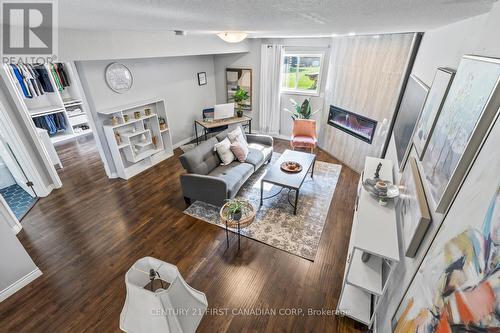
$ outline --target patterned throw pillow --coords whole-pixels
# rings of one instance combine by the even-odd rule
[[[235,157],[235,156],[231,150],[231,143],[228,138],[225,138],[224,140],[214,145],[214,149],[217,153],[222,161],[221,165],[227,165],[234,161]]]
[[[237,128],[232,131],[228,133],[228,137],[231,143],[237,142],[241,143],[242,146],[248,150],[248,144],[242,132],[241,127],[238,126]]]
[[[244,146],[241,142],[237,141],[234,142],[230,144],[232,145],[230,146],[231,150],[238,160],[240,162],[245,162],[249,152],[248,146]]]

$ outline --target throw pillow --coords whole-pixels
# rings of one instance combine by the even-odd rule
[[[227,165],[234,161],[235,157],[235,156],[231,150],[231,143],[228,138],[225,138],[224,140],[214,145],[214,149],[217,153],[222,161],[221,165]]]
[[[245,162],[248,155],[249,151],[248,147],[246,147],[240,142],[237,141],[230,144],[232,145],[230,146],[231,150],[238,160],[240,162]]]
[[[237,128],[232,131],[228,133],[228,137],[231,142],[231,143],[238,142],[240,142],[248,151],[248,144],[242,132],[241,127],[238,126]]]

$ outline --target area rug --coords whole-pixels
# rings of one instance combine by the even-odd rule
[[[293,209],[288,200],[293,201],[295,193],[285,189],[278,195],[265,201],[259,209],[260,197],[260,181],[270,164],[262,167],[245,183],[236,197],[249,201],[258,210],[254,222],[248,227],[241,230],[242,235],[309,260],[314,261],[330,205],[341,170],[340,165],[317,161],[315,167],[313,179],[308,175],[300,190],[297,215],[293,215]],[[220,222],[219,208],[203,202],[196,201],[186,209],[184,213],[222,228],[226,226]],[[264,183],[264,197],[268,197],[280,191],[282,187]],[[274,154],[272,164],[280,155]]]

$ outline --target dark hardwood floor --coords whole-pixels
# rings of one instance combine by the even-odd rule
[[[17,236],[44,274],[38,279],[0,304],[0,332],[119,332],[119,317],[125,298],[124,274],[138,258],[152,256],[176,265],[188,283],[206,294],[211,309],[229,309],[227,315],[218,315],[215,310],[204,318],[197,332],[361,332],[362,328],[349,319],[330,315],[307,315],[309,309],[334,311],[340,292],[358,179],[360,175],[343,166],[314,263],[258,242],[242,237],[241,249],[238,255],[236,237],[231,238],[231,247],[226,251],[225,233],[222,229],[183,214],[185,206],[178,179],[183,170],[177,157],[181,152],[178,148],[174,157],[128,181],[107,179],[93,139],[89,137],[57,146],[64,168],[59,172],[64,186],[46,198],[41,198],[22,222],[24,230]],[[301,309],[304,315],[249,316],[234,314],[232,309],[260,309]],[[339,163],[324,152],[318,150],[318,160]],[[287,142],[276,140],[276,151],[285,151]]]

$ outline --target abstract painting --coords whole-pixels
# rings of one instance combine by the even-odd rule
[[[464,56],[461,61],[446,100],[429,141],[427,149],[422,160],[423,171],[436,212],[445,213],[482,140],[498,111],[498,104],[500,100],[500,90],[498,86],[500,75],[500,59],[471,56]]]
[[[396,118],[393,131],[396,147],[397,158],[400,171],[403,171],[405,163],[410,151],[412,138],[416,124],[427,96],[429,88],[414,75],[410,75],[405,90]]]
[[[401,223],[406,256],[413,258],[416,254],[419,247],[431,221],[431,216],[428,207],[418,168],[414,157],[409,157],[409,160],[402,175],[400,182],[400,195],[397,200],[396,209],[398,215]]]
[[[395,315],[392,321],[393,333],[420,333],[499,332],[500,322],[499,310],[500,306],[500,186],[498,186],[484,217],[482,226],[471,225],[460,233],[453,235],[443,244],[432,248],[415,277],[413,282]]]
[[[414,145],[421,161],[427,147],[428,140],[432,134],[435,124],[443,105],[455,74],[455,70],[446,68],[438,68],[435,74],[430,90],[418,121],[413,140]]]

